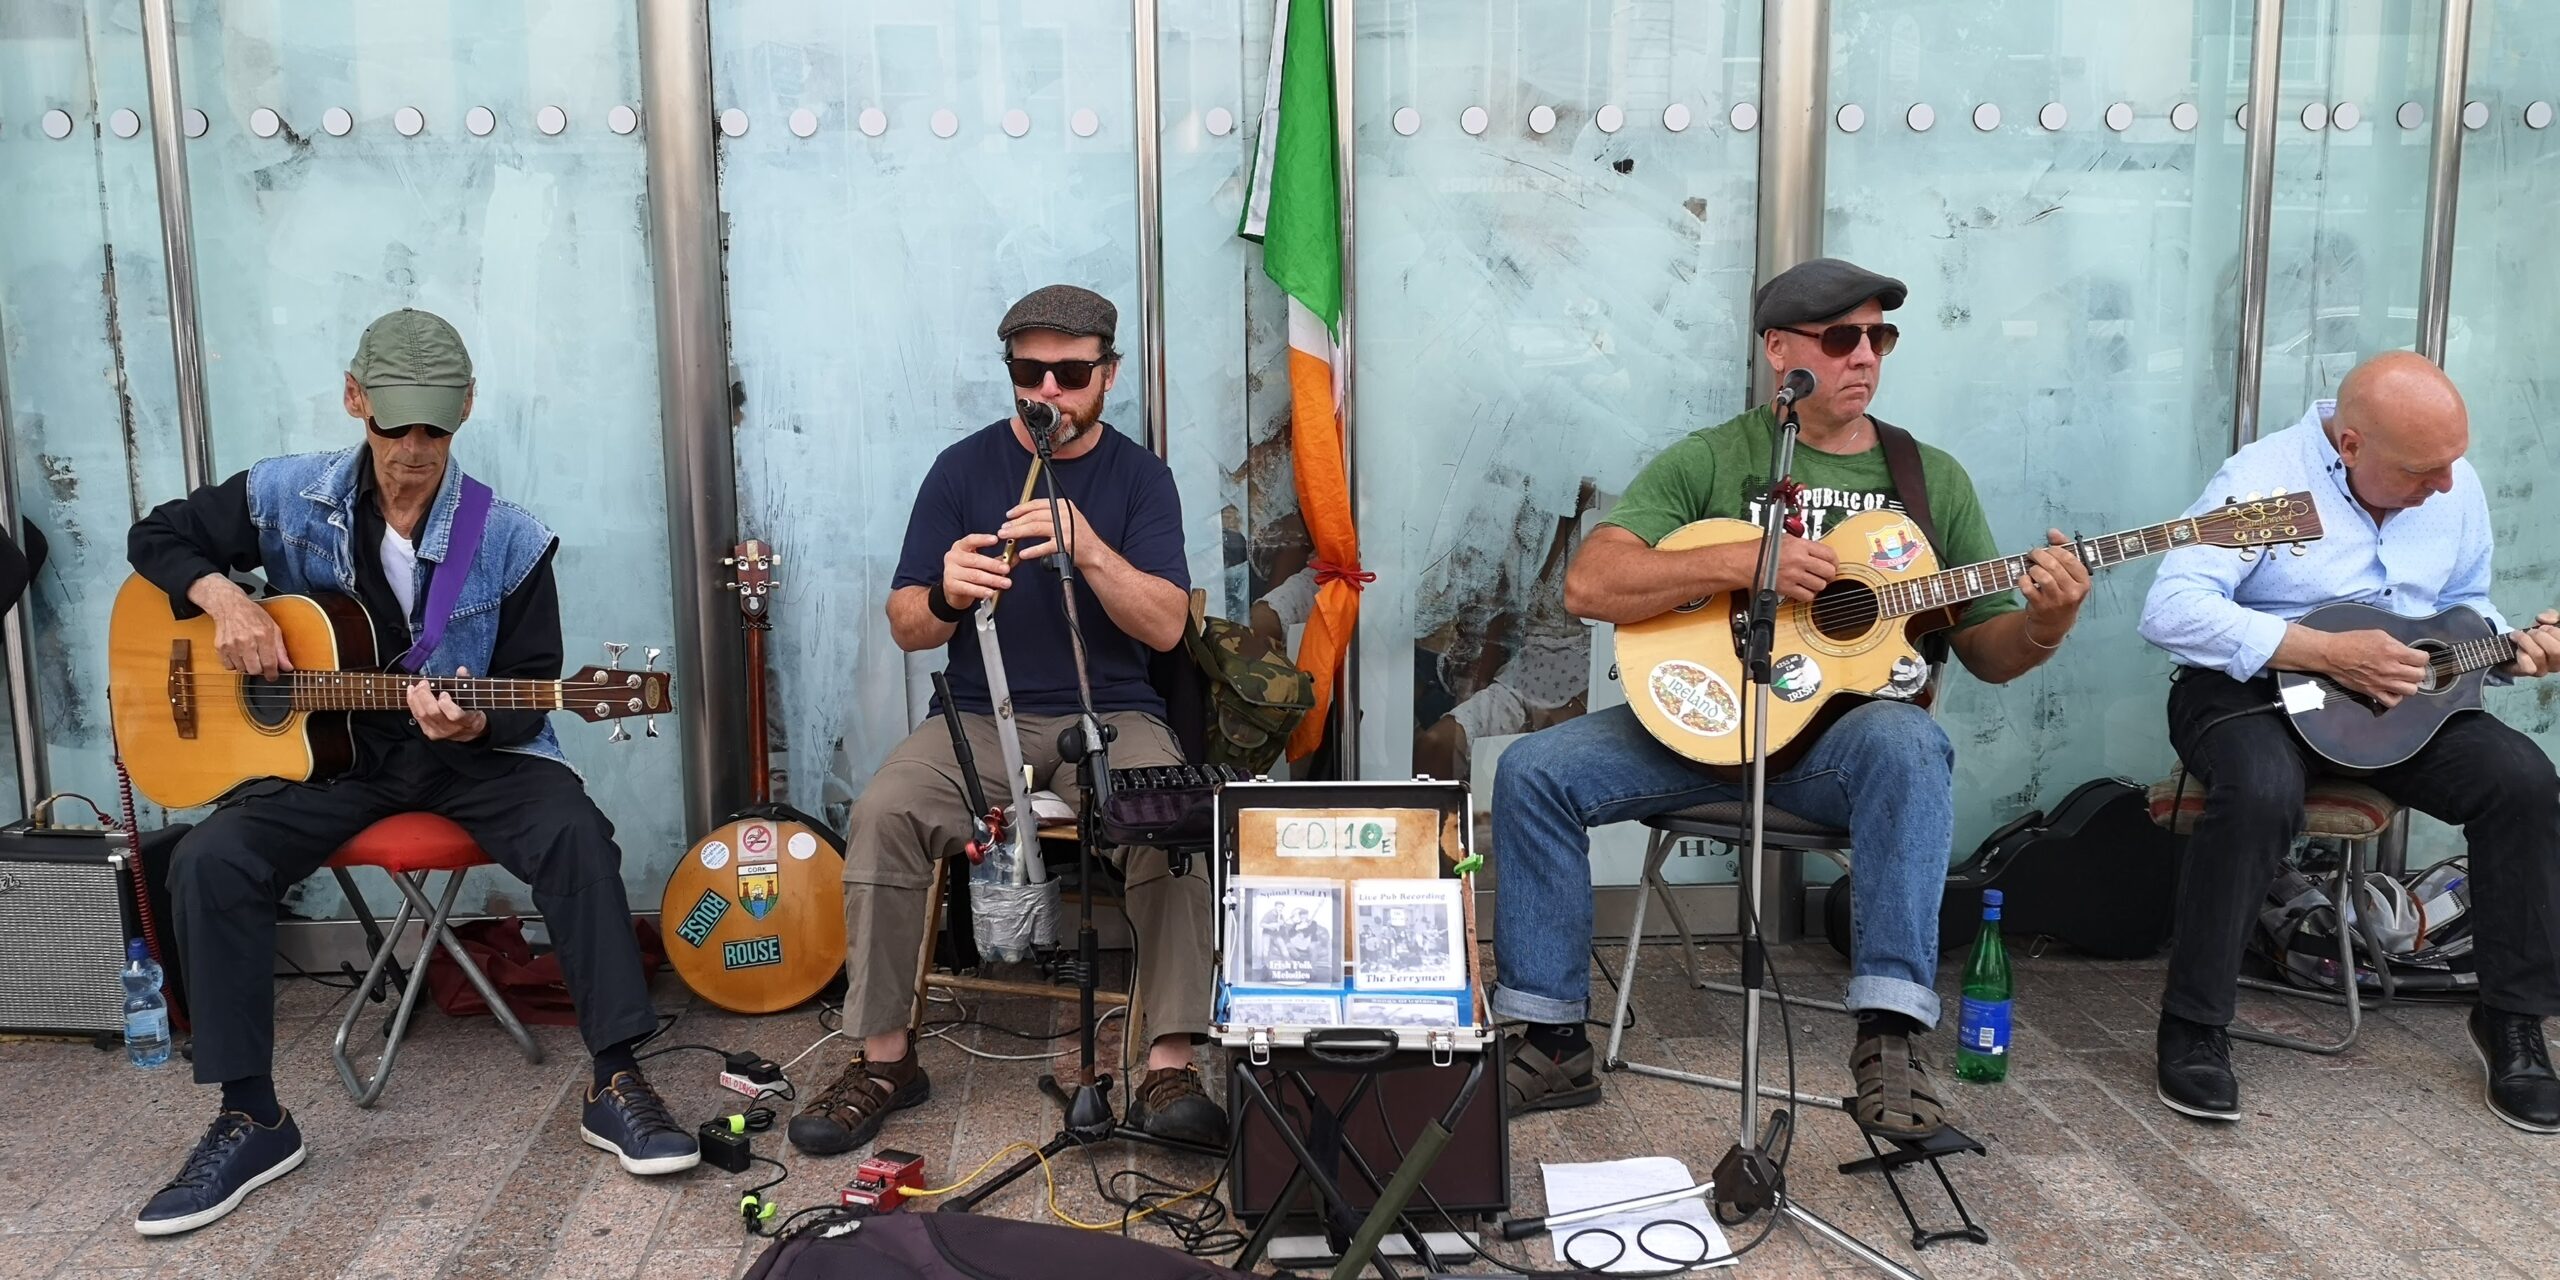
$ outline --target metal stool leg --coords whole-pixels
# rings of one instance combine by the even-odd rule
[[[542,1062],[541,1048],[450,930],[448,918],[452,901],[465,874],[458,871],[449,875],[444,901],[430,925],[421,948],[418,968],[422,975],[426,965],[427,944],[440,945],[489,1006],[494,1020],[507,1032],[529,1064]],[[422,909],[426,907],[424,872],[396,878],[405,896]]]
[[[351,999],[333,1040],[333,1062],[353,1101],[361,1108],[369,1108],[382,1092],[416,998],[426,983],[413,980],[406,984],[397,1006],[393,1023],[373,1072],[368,1076],[357,1073],[350,1048],[353,1029],[365,1009],[365,1001]],[[390,930],[370,962],[360,990],[371,990],[389,963],[414,910],[414,901],[404,897]],[[449,886],[446,900],[448,905],[454,893]],[[396,884],[405,878],[396,874],[392,877]]]
[[[1632,988],[1644,932],[1644,925],[1652,889],[1660,865],[1672,841],[1668,833],[1657,831],[1650,835],[1645,862],[1616,991],[1609,1041],[1602,1061],[1605,1068],[1614,1070],[1625,1066],[1620,1050],[1631,1001]],[[1684,963],[1691,948],[1683,946]]]
[[[2289,984],[2248,977],[2239,979],[2242,986],[2297,997],[2323,1000],[2343,1005],[2348,1018],[2344,1032],[2333,1041],[2315,1041],[2259,1030],[2234,1023],[2227,1032],[2234,1038],[2322,1055],[2338,1055],[2353,1045],[2361,1033],[2362,1003],[2355,967],[2355,942],[2358,930],[2363,931],[2375,957],[2383,955],[2371,936],[2371,926],[2359,918],[2353,931],[2347,922],[2361,915],[2352,910],[2352,896],[2373,840],[2348,841],[2332,886],[2331,901],[2338,923],[2339,969],[2340,992],[2335,995],[2300,989]]]

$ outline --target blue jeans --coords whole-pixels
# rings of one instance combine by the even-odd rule
[[[1499,761],[1493,796],[1494,852],[1498,864],[1496,952],[1499,979],[1489,1002],[1496,1018],[1556,1024],[1582,1021],[1588,1007],[1593,900],[1588,829],[1716,801],[1748,800],[1748,784],[1719,781],[1655,740],[1627,706],[1619,705],[1550,727],[1510,745]],[[1934,1027],[1941,1011],[1935,988],[1939,907],[1952,844],[1952,748],[1944,731],[1926,711],[1911,705],[1878,700],[1859,707],[1837,721],[1791,769],[1769,779],[1769,803],[1803,818],[1850,830],[1854,852],[1855,904],[1850,1008],[1898,1011]]]

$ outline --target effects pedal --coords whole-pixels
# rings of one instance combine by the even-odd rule
[[[841,1191],[840,1204],[849,1207],[860,1206],[883,1212],[894,1210],[902,1204],[910,1191],[924,1188],[924,1157],[896,1149],[883,1149],[865,1159],[858,1167],[855,1180]]]

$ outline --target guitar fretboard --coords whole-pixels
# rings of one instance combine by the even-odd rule
[[[552,680],[455,677],[426,680],[431,688],[467,710],[533,709],[561,711],[575,702],[618,701],[635,696],[638,690],[619,685]],[[405,710],[408,705],[407,690],[421,678],[404,674],[337,671],[294,671],[269,686],[281,688],[295,711]],[[239,680],[228,672],[187,678],[189,685]]]
[[[2027,555],[2016,555],[1888,584],[1876,591],[1881,611],[1885,617],[1900,617],[1954,606],[2013,589],[2030,567]],[[2057,548],[2075,554],[2091,571],[2184,547],[2204,544],[2195,519],[2185,518],[2081,540]]]

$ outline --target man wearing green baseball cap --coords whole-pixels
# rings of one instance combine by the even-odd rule
[[[566,763],[543,709],[466,709],[424,676],[558,680],[564,661],[551,532],[450,462],[453,440],[474,404],[473,366],[461,336],[440,316],[404,308],[368,326],[342,379],[343,410],[363,425],[362,440],[340,450],[272,458],[152,511],[132,528],[127,553],[137,573],[166,593],[177,617],[213,616],[221,663],[251,679],[274,680],[293,669],[278,623],[228,575],[258,570],[274,594],[352,594],[372,622],[374,650],[390,667],[416,674],[403,709],[352,712],[353,766],[334,778],[256,780],[237,789],[177,845],[169,877],[194,1034],[194,1079],[223,1089],[218,1115],[175,1179],[145,1206],[134,1224],[143,1235],[179,1234],[222,1218],[253,1190],[301,1165],[306,1153],[296,1122],[279,1104],[272,1081],[275,902],[362,830],[393,814],[432,812],[461,825],[491,860],[529,883],[563,967],[594,1068],[580,1132],[636,1175],[675,1172],[698,1163],[698,1148],[638,1070],[633,1048],[657,1028],[610,825]]]

